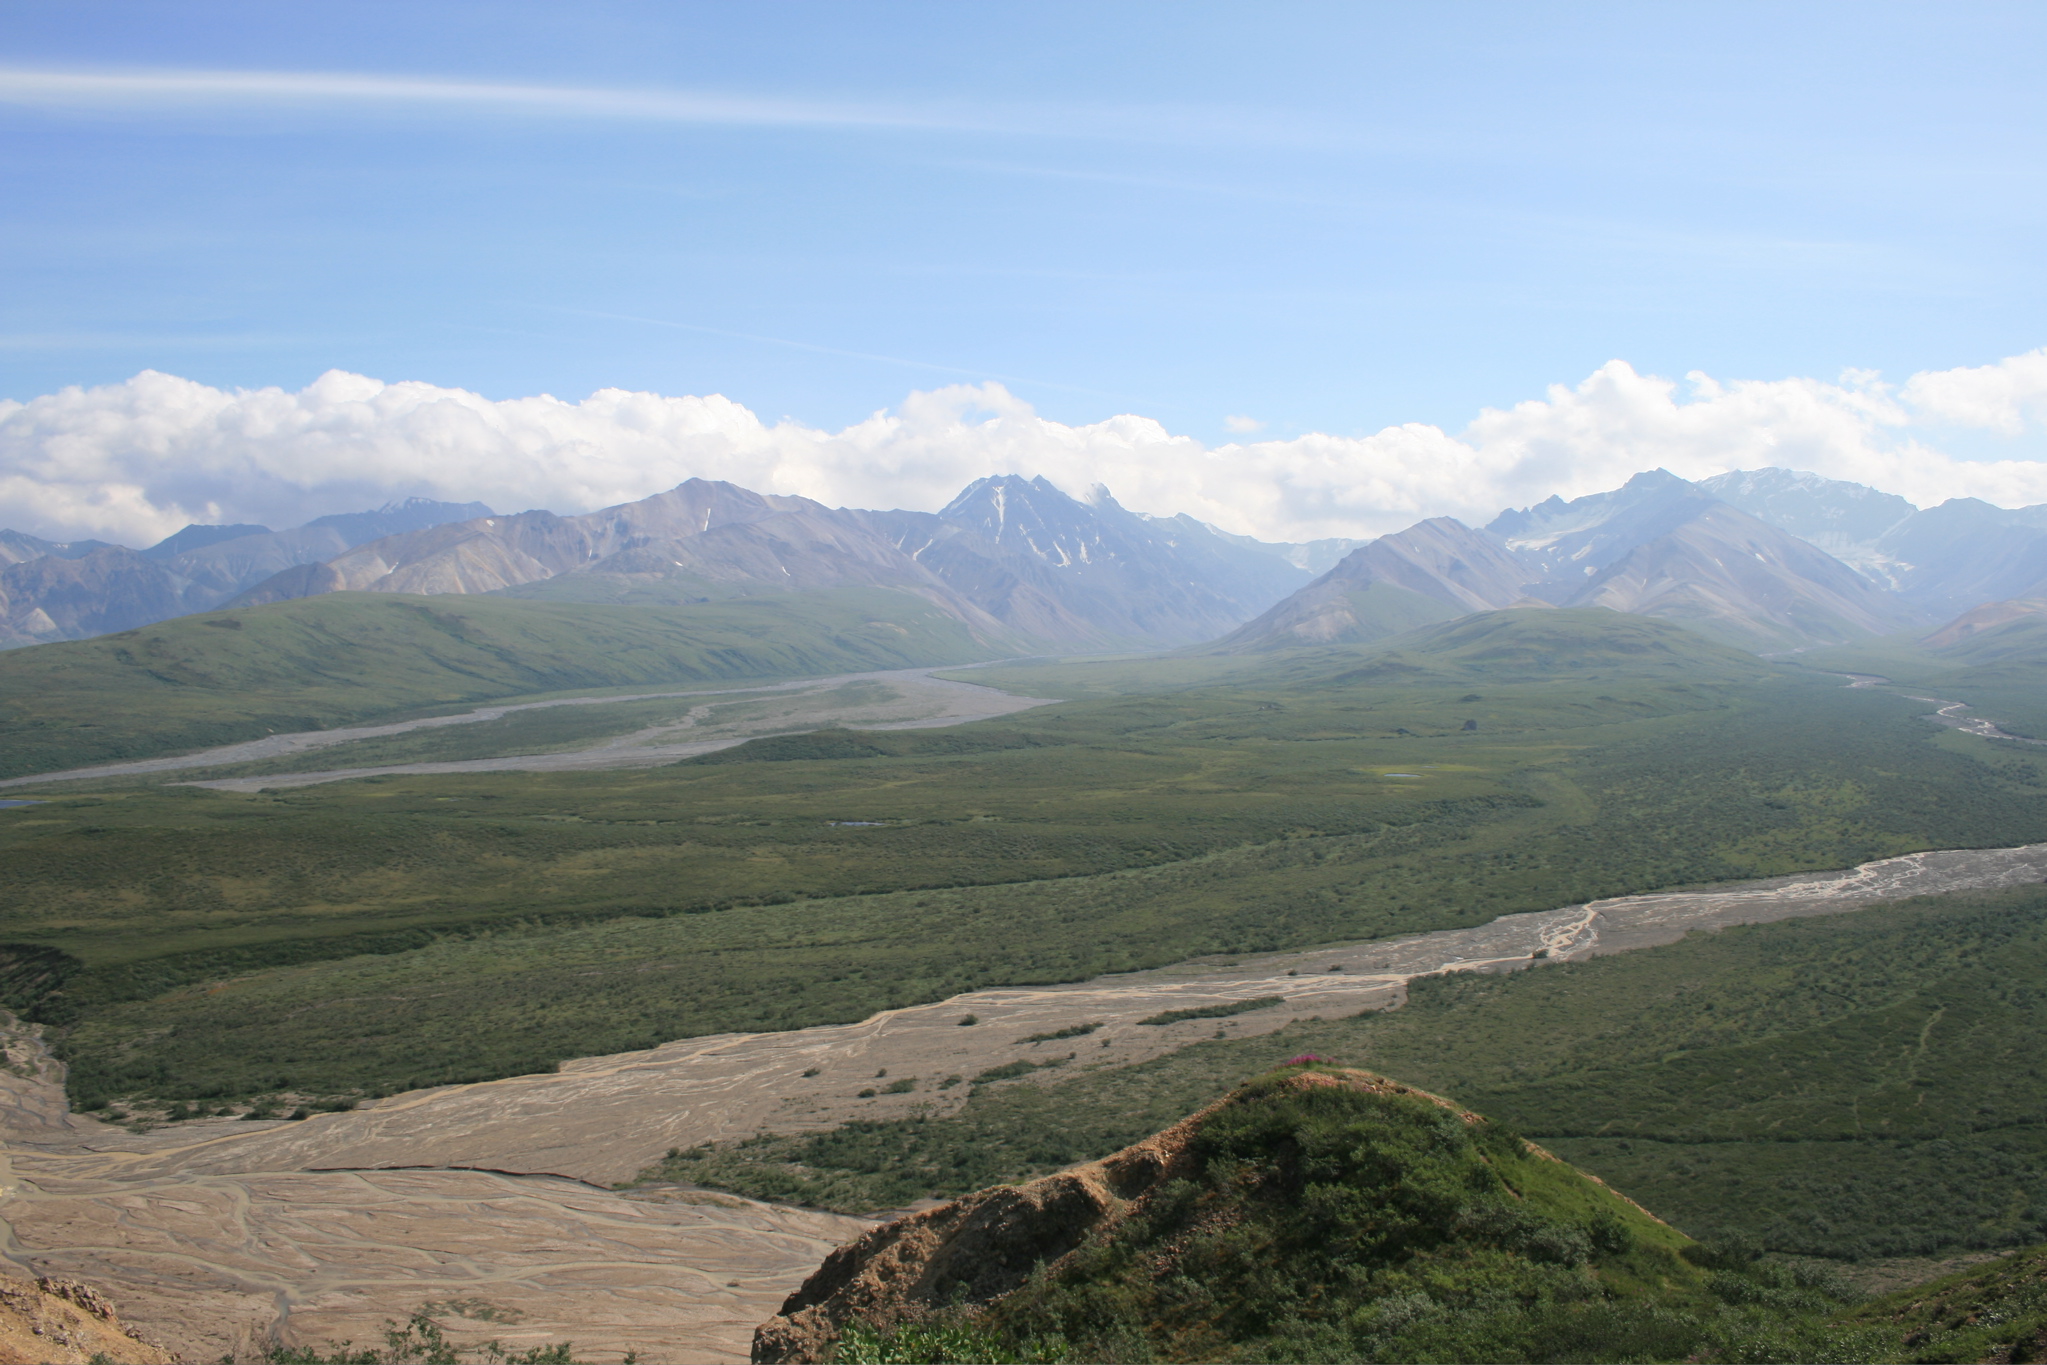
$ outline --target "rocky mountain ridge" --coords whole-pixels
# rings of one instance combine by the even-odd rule
[[[1377,539],[1268,544],[1191,518],[1130,512],[1099,486],[1076,498],[1041,478],[981,478],[937,513],[840,508],[698,478],[648,498],[570,517],[540,510],[501,516],[482,505],[412,501],[278,531],[251,525],[191,526],[145,550],[0,532],[0,647],[101,634],[224,605],[251,605],[340,591],[499,595],[547,600],[676,603],[851,586],[905,591],[945,611],[985,641],[1020,650],[1154,648],[1214,642],[1226,652],[1373,640],[1474,611],[1518,605],[1595,606],[1678,621],[1765,653],[1931,628],[1994,603],[2047,597],[2047,507],[2006,509],[1963,498],[1927,510],[1866,486],[1775,468],[1692,481],[1650,470],[1609,491],[1503,511],[1481,530],[1439,517]]]
[[[590,592],[596,579],[666,588],[674,601],[851,586],[886,587],[911,592],[950,613],[986,638],[1012,640],[1020,647],[1152,647],[1211,639],[1299,586],[1310,576],[1277,554],[1248,547],[1197,522],[1143,517],[1123,509],[1104,491],[1085,503],[1041,479],[999,476],[978,480],[938,513],[833,509],[806,498],[759,494],[728,483],[696,479],[649,498],[567,518],[543,511],[479,518],[376,540],[319,564],[302,565],[248,590],[236,603],[251,605],[327,592],[496,593],[544,597]]]
[[[1676,620],[1743,648],[1765,651],[1844,642],[1934,625],[1937,619],[1910,597],[1870,578],[1808,540],[1664,470],[1637,474],[1619,489],[1503,512],[1481,531],[1447,518],[1432,519],[1354,551],[1325,576],[1218,643],[1221,652],[1242,652],[1323,643],[1370,642],[1447,616],[1514,605],[1597,607]],[[1720,486],[1797,526],[1868,528],[1892,510],[1882,494],[1851,484],[1834,497],[1824,480],[1769,469]],[[1755,493],[1788,488],[1800,496],[1771,502]]]
[[[89,637],[215,608],[251,586],[287,569],[328,559],[366,540],[490,513],[482,503],[450,504],[415,498],[368,512],[325,516],[296,529],[277,532],[256,524],[190,525],[142,551],[98,541],[53,543],[12,531],[0,531],[0,648]]]

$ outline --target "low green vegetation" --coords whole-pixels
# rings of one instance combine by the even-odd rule
[[[2040,686],[2047,659],[2047,617],[2030,615],[1986,629],[1937,651],[1907,636],[1813,652],[1800,660],[1808,667],[1838,669],[1891,679],[1887,690],[1900,695],[1913,694],[1969,703],[1972,715],[1991,720],[2009,734],[2047,741],[2047,690]]]
[[[2047,1354],[2047,1247],[2035,1247],[1870,1301],[1845,1316],[1845,1322],[1885,1327],[1903,1333],[1904,1358],[1917,1362],[2033,1361]]]
[[[1136,1021],[1140,1026],[1163,1026],[1186,1021],[1230,1017],[1276,1006],[1285,1003],[1285,997],[1274,995],[1208,1006],[1186,1008],[1163,1011]]]
[[[1099,1030],[1103,1026],[1098,1021],[1065,1027],[1057,1030],[1041,1032],[1028,1035],[1019,1041],[1026,1044],[1061,1040],[1089,1035]]]
[[[506,1365],[578,1365],[571,1343],[564,1341],[513,1352],[494,1340],[475,1347],[461,1347],[448,1340],[442,1326],[425,1310],[413,1314],[404,1325],[386,1321],[383,1348],[361,1347],[345,1341],[324,1351],[316,1347],[296,1347],[273,1343],[262,1354],[264,1365]]]
[[[567,690],[809,676],[974,660],[1000,652],[974,639],[960,623],[912,595],[878,589],[839,589],[679,605],[575,605],[480,596],[440,597],[345,593],[191,616],[83,641],[34,646],[0,653],[0,778],[178,753],[272,734],[467,708],[477,702]]]
[[[1070,703],[960,729],[888,734],[879,754],[816,740],[828,756],[791,756],[781,739],[741,745],[734,760],[627,772],[388,777],[246,797],[177,787],[110,787],[0,814],[0,891],[7,898],[0,981],[13,1005],[56,1027],[79,1103],[219,1100],[273,1093],[344,1098],[549,1068],[564,1057],[624,1051],[701,1033],[827,1024],[983,986],[1068,980],[1213,954],[1261,951],[1480,922],[1498,915],[1664,886],[1841,866],[1923,847],[2014,844],[2047,837],[2047,784],[2038,762],[1925,726],[1900,699],[1749,665],[1730,681],[1676,681],[1653,649],[1644,679],[1621,667],[1649,624],[1635,620],[1582,676],[1540,649],[1534,627],[1558,624],[1575,647],[1589,613],[1501,613],[1493,663],[1466,624],[1446,662],[1462,682],[1414,688],[1348,681],[1362,656],[1329,657],[1285,687],[1219,687]],[[1736,666],[1702,645],[1700,675]]]

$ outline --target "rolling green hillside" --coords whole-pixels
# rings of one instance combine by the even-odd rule
[[[345,593],[188,617],[85,641],[36,646],[0,653],[0,778],[179,752],[266,735],[452,708],[509,696],[617,686],[801,676],[968,661],[994,654],[954,619],[913,595],[877,589],[846,589],[669,606],[527,602],[484,596],[432,597]]]
[[[1240,1361],[1573,1361],[1866,1360],[1893,1357],[1901,1332],[1827,1321],[1842,1301],[1822,1276],[1694,1242],[1512,1132],[1425,1092],[1310,1056],[1295,1058],[1124,1155],[1015,1191],[992,1191],[962,1200],[952,1222],[881,1230],[800,1294],[838,1326],[835,1360]],[[779,1319],[761,1328],[759,1359],[787,1359],[782,1342],[813,1343],[817,1329]],[[1077,1188],[1094,1177],[1118,1195],[1081,1227]],[[989,1267],[1028,1262],[1041,1245],[1043,1266],[1017,1283]]]
[[[1473,614],[1411,631],[1373,645],[1357,669],[1338,673],[1329,681],[1336,685],[1423,678],[1517,681],[1567,679],[1616,672],[1635,678],[1662,677],[1693,683],[1758,677],[1768,669],[1757,657],[1668,622],[1598,609],[1511,609]]]

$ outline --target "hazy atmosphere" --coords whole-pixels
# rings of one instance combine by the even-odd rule
[[[2047,1361],[2047,17],[2038,3],[1073,3],[12,0],[0,17],[0,1365],[1622,1365]]]

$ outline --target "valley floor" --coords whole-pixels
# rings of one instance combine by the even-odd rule
[[[2047,876],[2047,843],[2014,848],[1917,853],[1838,872],[1628,897],[1501,918],[1475,927],[1107,976],[1070,985],[982,990],[840,1026],[695,1038],[639,1052],[565,1062],[558,1072],[411,1092],[294,1123],[197,1120],[138,1134],[68,1112],[58,1067],[26,1033],[10,1040],[0,1088],[6,1254],[19,1265],[104,1286],[126,1320],[194,1359],[243,1354],[265,1342],[376,1341],[383,1323],[427,1306],[468,1342],[497,1338],[514,1348],[571,1339],[580,1358],[613,1359],[630,1349],[655,1360],[744,1360],[751,1332],[831,1249],[872,1222],[670,1186],[618,1188],[673,1147],[958,1108],[979,1076],[987,1086],[1032,1070],[1128,1065],[1214,1037],[1266,1034],[1295,1019],[1392,1007],[1420,974],[1506,970],[1672,943],[1695,930],[1840,912],[1915,896],[2036,884]],[[1159,1011],[1209,1012],[1147,1025]],[[1278,1002],[1229,1015],[1226,1008],[1276,997]]]
[[[171,756],[0,780],[0,788],[255,765],[265,768],[262,774],[191,781],[188,785],[248,792],[391,774],[462,773],[509,771],[576,771],[652,767],[732,747],[752,738],[838,726],[867,729],[912,729],[955,725],[1021,712],[1050,702],[933,675],[938,668],[913,668],[805,679],[740,688],[654,691],[615,690],[602,694],[557,697],[383,724],[288,733]],[[607,717],[628,703],[719,698],[719,702],[672,709],[679,715],[563,749],[536,735],[489,735],[510,752],[469,759],[391,763],[304,771],[314,754],[333,748],[345,756],[371,743],[453,726],[482,725],[564,707],[604,707]]]

